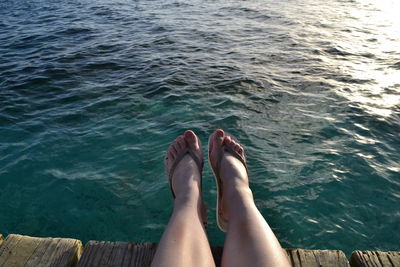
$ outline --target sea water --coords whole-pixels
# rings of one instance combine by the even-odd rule
[[[164,154],[170,142],[189,128],[198,134],[206,150],[209,133],[218,128],[226,129],[243,143],[248,157],[251,186],[258,207],[284,246],[314,249],[341,249],[348,253],[356,249],[400,250],[400,25],[398,1],[383,0],[227,1],[183,1],[161,0],[148,1],[62,0],[3,0],[0,4],[0,234],[18,233],[35,236],[71,237],[83,240],[159,241],[172,210],[172,199],[163,165]],[[203,189],[208,208],[210,243],[222,246],[225,235],[216,228],[215,217],[216,188],[210,168],[205,165]]]

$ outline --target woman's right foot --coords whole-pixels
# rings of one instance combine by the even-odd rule
[[[209,154],[209,159],[212,166],[213,170],[217,171],[221,180],[222,188],[220,188],[220,197],[219,213],[225,221],[229,221],[230,212],[230,208],[235,199],[240,199],[248,196],[252,198],[252,194],[249,185],[247,170],[244,164],[236,157],[239,156],[245,161],[245,156],[243,147],[235,140],[234,140],[222,130],[218,129],[211,135],[210,140],[211,144]],[[223,147],[225,146],[239,154],[236,156],[232,155],[231,152],[227,152]],[[222,157],[219,153],[223,153]],[[217,163],[218,159],[221,162]]]
[[[182,136],[178,136],[171,144],[167,151],[166,164],[167,173],[174,171],[170,181],[171,185],[171,189],[175,198],[179,199],[183,198],[183,202],[187,202],[187,199],[192,198],[198,199],[200,202],[198,209],[200,215],[204,226],[207,227],[207,219],[206,206],[203,199],[201,187],[202,182],[201,181],[202,177],[201,175],[202,167],[203,155],[199,139],[193,131],[187,130]],[[198,159],[199,163],[196,163],[196,161],[189,153],[183,156],[177,164],[174,170],[171,169],[178,155],[187,148],[191,149]]]

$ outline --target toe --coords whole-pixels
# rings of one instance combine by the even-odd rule
[[[171,145],[171,151],[174,157],[176,157],[176,154],[177,156],[179,150],[177,142],[173,142]]]
[[[224,139],[224,144],[230,146],[231,146],[232,142],[232,140],[230,136],[226,136]]]
[[[171,157],[172,160],[176,158],[177,153],[175,149],[173,148],[171,149],[172,159]]]
[[[185,140],[183,136],[180,136],[178,140],[177,139],[177,143],[180,149],[182,149],[186,148],[187,145]]]
[[[234,146],[234,150],[237,152],[239,152],[240,146],[236,143]]]
[[[173,160],[175,157],[171,150],[169,150],[167,156],[169,160]]]
[[[187,143],[191,149],[195,150],[199,150],[200,149],[198,141],[196,134],[192,131],[191,130],[187,130],[184,135],[185,140],[186,138]]]
[[[221,138],[224,136],[224,131],[221,129],[217,129],[214,134],[218,137]]]
[[[168,170],[171,167],[172,163],[175,159],[177,154],[177,150],[176,148],[177,144],[175,139],[170,145],[168,149],[166,157],[167,157],[167,162]]]
[[[216,150],[217,149],[221,147],[224,139],[224,131],[220,129],[219,129],[215,131],[213,135],[213,151],[215,147]]]
[[[215,131],[210,138],[209,156],[210,162],[213,168],[215,169],[218,158],[218,153],[220,150],[223,144],[225,134],[223,130],[219,129]]]

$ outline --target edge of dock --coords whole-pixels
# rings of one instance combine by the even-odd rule
[[[67,267],[110,266],[150,266],[157,248],[157,243],[140,242],[123,242],[91,241],[87,242],[84,247],[80,240],[68,238],[51,238],[33,237],[15,234],[9,234],[5,239],[0,233],[0,266],[63,266]],[[362,267],[366,266],[387,267],[391,267],[400,266],[400,251],[354,251],[348,260],[342,250],[317,250],[299,249],[295,249],[285,249],[292,266],[297,267]],[[217,267],[220,263],[223,247],[219,246],[212,246],[211,248]]]

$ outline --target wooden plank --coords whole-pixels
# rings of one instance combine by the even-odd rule
[[[321,267],[319,266],[328,267],[350,267],[349,263],[345,255],[342,251],[336,250],[315,250],[293,249],[285,249],[288,255],[291,263],[293,267]]]
[[[113,242],[109,242],[89,241],[86,245],[81,258],[78,263],[77,267],[108,266],[150,266],[156,250],[156,244],[152,243]],[[287,249],[286,251],[293,267],[350,267],[349,263],[345,255],[342,251],[334,250],[314,250],[292,249]],[[220,246],[210,247],[217,267],[220,266],[223,248]]]
[[[45,264],[51,263],[51,266],[75,266],[79,259],[82,253],[83,248],[81,240],[61,238],[55,238],[53,239],[46,239],[47,243],[46,245],[48,249],[43,249],[45,252],[41,258],[40,263]],[[32,266],[36,266],[33,263]]]
[[[371,251],[354,251],[351,256],[350,263],[352,267],[365,267],[369,266],[378,267],[395,267],[400,266],[400,252],[393,252]]]
[[[300,258],[296,249],[287,249],[286,252],[288,254],[289,258],[290,261],[292,266],[301,266],[300,263]]]
[[[125,242],[115,242],[115,245],[111,254],[110,258],[110,262],[116,263],[114,264],[117,266],[122,266],[122,265],[124,261],[125,251],[127,250],[127,246],[125,246]]]
[[[81,241],[75,239],[57,238],[41,238],[26,236],[10,234],[0,246],[0,266],[63,266],[67,267],[71,266],[75,266],[82,252],[82,245]]]
[[[155,253],[157,244],[153,243],[144,243],[122,242],[109,242],[89,241],[85,246],[82,256],[77,265],[78,267],[101,266],[119,266],[123,267],[134,266],[150,266],[150,265]]]
[[[0,249],[0,266],[5,266],[5,262],[7,261],[8,257],[12,257],[15,253],[14,249],[18,244],[22,237],[18,235],[16,236],[9,235],[3,243],[1,244]]]
[[[138,243],[134,246],[132,246],[134,254],[132,255],[131,262],[132,262],[130,266],[150,266],[153,259],[154,255],[155,254],[157,245],[156,244],[148,243]]]
[[[394,252],[395,251],[391,252],[382,252],[386,254],[389,259],[389,260],[393,265],[394,266],[400,266],[400,252],[398,251]]]

